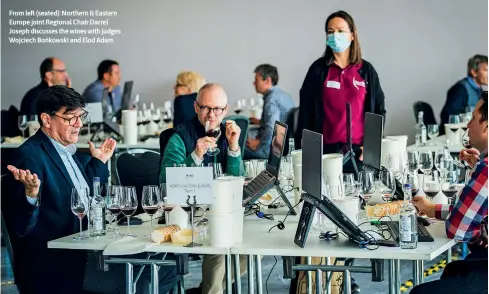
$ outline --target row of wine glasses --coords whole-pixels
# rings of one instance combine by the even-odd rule
[[[121,212],[127,219],[127,235],[129,235],[130,218],[136,211],[139,206],[135,187],[112,185],[108,187],[105,195],[106,207],[112,217],[112,225],[116,220]],[[143,187],[141,203],[143,209],[151,218],[151,230],[152,228],[152,220],[154,215],[160,208],[164,208],[166,193],[160,191],[160,187],[152,185],[148,185]],[[85,188],[78,189],[73,187],[71,195],[71,211],[79,218],[80,224],[80,234],[73,239],[80,240],[88,238],[89,237],[84,236],[82,229],[82,220],[88,212],[90,199],[89,190]],[[120,235],[116,228],[114,226],[114,235]],[[162,189],[166,190],[164,185],[161,185]]]
[[[22,137],[25,138],[25,131],[27,130],[29,122],[37,122],[38,120],[38,116],[36,115],[19,115],[18,118],[18,127],[22,132]]]

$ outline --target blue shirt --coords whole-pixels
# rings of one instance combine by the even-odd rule
[[[74,144],[66,146],[64,146],[60,143],[48,136],[48,137],[54,146],[61,158],[75,187],[79,190],[84,188],[89,190],[89,186],[82,173],[75,161],[74,162],[73,156],[76,152],[77,148]],[[33,205],[37,205],[37,198],[34,198],[27,196],[27,201]],[[84,199],[84,201],[87,205],[88,201],[88,198]]]
[[[102,97],[104,88],[105,88],[101,80],[96,80],[87,86],[82,96],[85,98],[87,103],[102,102]],[[109,99],[108,103],[112,105],[113,112],[115,112],[121,108],[122,98],[122,90],[120,86],[115,86],[117,87],[113,88],[111,93],[109,93]]]
[[[256,151],[250,150],[248,147],[247,152],[254,158],[268,158],[269,154],[271,141],[275,122],[278,121],[285,123],[289,114],[295,106],[291,96],[274,85],[263,97],[264,101],[263,110],[257,137],[260,141]]]

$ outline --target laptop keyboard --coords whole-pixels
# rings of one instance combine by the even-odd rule
[[[256,177],[251,181],[244,187],[243,204],[256,197],[260,197],[270,189],[274,185],[275,177],[274,177],[266,171],[263,171]]]
[[[435,240],[427,230],[423,224],[419,223],[417,223],[418,242],[432,242]],[[399,222],[397,221],[381,221],[382,225],[386,225],[391,235],[394,240],[399,241]]]

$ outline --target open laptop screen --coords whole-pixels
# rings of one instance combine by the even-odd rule
[[[322,170],[323,140],[322,134],[317,133],[307,130],[303,130],[302,137],[303,142],[302,145],[302,190],[314,197],[318,199],[322,199],[321,187],[322,189]]]
[[[381,162],[381,147],[383,132],[383,116],[367,112],[365,113],[364,136],[363,163],[365,166],[374,168],[379,171]]]
[[[269,156],[266,169],[267,171],[277,178],[279,173],[281,160],[285,143],[287,131],[287,125],[280,122],[276,120],[271,140]]]
[[[121,110],[128,110],[130,107],[133,84],[133,81],[126,81],[124,84],[124,88],[122,98],[121,106]]]

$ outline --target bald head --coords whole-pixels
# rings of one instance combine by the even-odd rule
[[[220,124],[227,113],[228,109],[227,99],[227,95],[222,86],[218,84],[214,83],[208,83],[201,87],[198,93],[196,102],[195,103],[195,110],[200,122],[204,127],[206,121],[210,121],[210,128],[217,128]]]
[[[68,75],[65,65],[63,61],[57,58],[53,57],[49,57],[44,60],[41,64],[40,69],[41,78],[50,86],[57,85],[67,85]]]

